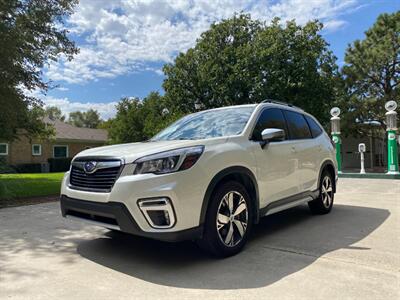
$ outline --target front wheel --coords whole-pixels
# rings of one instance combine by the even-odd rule
[[[230,181],[219,186],[210,199],[210,205],[207,212],[204,230],[204,236],[198,243],[201,248],[214,255],[220,257],[225,257],[234,255],[241,251],[245,244],[252,226],[253,215],[251,207],[251,199],[245,188],[239,183],[234,181]]]
[[[334,180],[330,172],[324,171],[322,174],[320,183],[319,192],[319,197],[312,201],[308,202],[309,207],[312,213],[317,214],[326,214],[330,212],[333,206],[334,197],[333,180]]]

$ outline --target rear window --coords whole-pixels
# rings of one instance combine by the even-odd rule
[[[305,117],[309,126],[313,138],[318,137],[321,133],[322,135],[323,130],[314,119],[309,116],[306,115]]]
[[[311,134],[310,129],[306,120],[302,114],[290,111],[284,111],[284,112],[288,126],[289,134],[291,139],[305,139],[312,138]]]

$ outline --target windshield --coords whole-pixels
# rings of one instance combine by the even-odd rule
[[[236,135],[240,134],[243,130],[251,115],[255,107],[256,106],[245,106],[243,107],[239,107],[213,110],[201,112],[183,117],[159,133],[150,140],[152,141],[175,140],[182,140],[203,139]]]

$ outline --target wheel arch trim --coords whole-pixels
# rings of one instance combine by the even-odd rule
[[[319,172],[318,181],[318,186],[317,184],[318,189],[319,189],[321,182],[321,178],[323,170],[325,170],[327,166],[332,167],[333,171],[334,169],[334,175],[333,182],[334,194],[336,191],[336,176],[335,165],[333,161],[329,159],[326,159],[321,165]]]
[[[200,224],[204,224],[210,200],[213,192],[219,183],[230,175],[235,175],[235,174],[243,176],[249,178],[251,182],[254,187],[255,196],[254,203],[254,222],[258,224],[259,216],[259,195],[258,184],[255,176],[251,170],[246,167],[240,166],[231,166],[220,171],[213,177],[208,186],[205,194],[203,200],[200,216]]]

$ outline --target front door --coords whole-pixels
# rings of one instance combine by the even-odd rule
[[[303,114],[293,111],[283,110],[289,131],[290,140],[294,143],[293,145],[295,149],[295,156],[298,162],[297,176],[299,187],[299,193],[309,191],[315,183],[318,177],[318,170],[319,166],[318,163],[320,159],[320,148],[315,139],[313,139],[311,131],[307,122]]]
[[[252,135],[252,142],[253,140],[252,150],[255,156],[257,163],[257,172],[259,184],[260,204],[261,209],[270,203],[299,193],[299,183],[296,172],[298,171],[298,160],[296,156],[296,150],[295,146],[296,142],[286,138],[281,141],[272,141],[262,148],[260,144],[262,131],[267,128],[276,128],[285,130],[286,136],[288,138],[286,123],[282,111],[277,108],[266,108],[260,115],[258,119]]]

